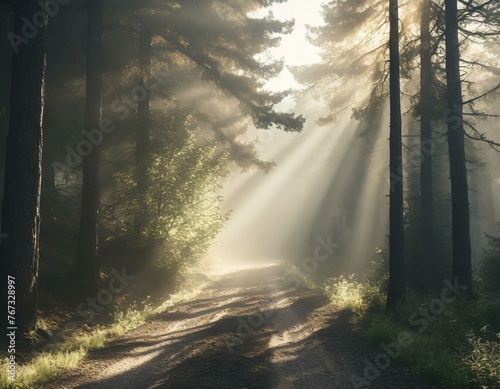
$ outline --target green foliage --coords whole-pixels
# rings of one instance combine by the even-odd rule
[[[439,315],[431,315],[425,326],[412,326],[410,319],[414,314],[423,319],[421,313],[428,310],[431,300],[410,293],[406,303],[396,311],[389,313],[383,308],[383,304],[371,304],[363,311],[359,311],[358,322],[364,335],[377,344],[388,344],[395,341],[399,333],[404,332],[409,333],[413,341],[408,347],[402,347],[398,360],[439,383],[442,388],[494,388],[500,386],[500,337],[489,323],[491,310],[491,296],[481,296],[475,301],[459,299],[445,306],[445,310]],[[378,297],[379,292],[366,288],[365,291]],[[500,305],[497,301],[495,311],[500,314]],[[364,296],[365,300],[370,300],[370,296]]]
[[[136,303],[134,301],[127,309],[120,311],[114,315],[114,320],[115,324],[110,330],[118,335],[126,332],[132,329],[140,326],[145,323],[148,318],[153,314],[153,308],[147,301],[142,303],[142,308],[138,308]]]
[[[437,336],[430,334],[419,334],[415,332],[411,332],[411,336],[413,340],[412,344],[407,347],[403,347],[397,360],[411,367],[420,373],[425,375],[430,378],[441,383],[440,387],[447,388],[465,388],[464,384],[468,381],[468,377],[465,364],[458,356],[446,348],[442,347],[442,340]],[[381,309],[371,309],[364,314],[360,321],[360,325],[364,335],[376,344],[389,344],[397,339],[398,334],[402,332],[408,332],[408,326],[391,316],[387,315],[385,311]]]
[[[412,340],[411,344],[401,348],[401,354],[395,359],[437,382],[443,388],[496,388],[500,386],[500,299],[498,294],[478,293],[475,300],[458,298],[452,302],[444,304],[444,310],[438,314],[432,314],[430,307],[432,299],[409,292],[406,303],[390,313],[385,308],[387,273],[387,263],[384,259],[384,252],[380,251],[381,259],[372,275],[364,279],[358,279],[354,276],[337,278],[328,280],[320,287],[309,279],[300,279],[304,286],[323,294],[329,298],[331,302],[340,308],[352,312],[354,322],[365,336],[377,345],[392,343],[398,339],[398,333],[407,332]],[[423,326],[420,320],[417,326],[412,318],[422,319],[430,317]]]
[[[332,303],[344,309],[348,309],[355,313],[363,313],[368,307],[378,305],[383,305],[385,300],[385,296],[375,284],[366,281],[358,281],[355,275],[352,275],[348,277],[342,276],[327,280],[324,285],[323,289],[326,294]]]
[[[160,126],[154,129],[153,148],[148,159],[148,187],[144,202],[139,201],[139,194],[136,187],[136,167],[134,163],[130,163],[114,175],[115,184],[113,190],[114,202],[106,214],[106,223],[113,237],[134,236],[134,221],[139,217],[145,218],[147,224],[136,244],[153,250],[153,261],[155,265],[176,269],[180,269],[197,260],[213,242],[228,216],[221,212],[222,199],[219,194],[221,179],[227,174],[227,156],[215,143],[196,138],[200,135],[192,116],[186,111],[176,110],[163,119]]]
[[[468,338],[470,349],[469,355],[465,358],[465,362],[469,367],[471,371],[475,376],[475,382],[481,387],[489,387],[494,388],[500,386],[500,334],[496,334],[496,338],[489,339],[492,335],[489,333],[487,328],[483,328],[483,336],[472,336]]]
[[[6,373],[7,369],[7,362],[5,359],[1,364],[2,371],[0,374],[0,387],[7,389],[24,388],[36,388],[40,384],[47,381],[51,378],[61,369],[71,370],[76,368],[83,359],[86,353],[82,348],[78,350],[69,352],[60,352],[55,354],[49,353],[44,353],[33,360],[29,364],[18,366],[16,370],[16,382],[9,381]]]
[[[146,303],[140,311],[136,304],[132,303],[129,307],[119,312],[114,315],[114,323],[110,326],[106,328],[100,326],[87,333],[78,333],[65,339],[63,342],[55,345],[53,350],[49,352],[42,352],[28,362],[17,365],[16,374],[16,381],[13,383],[8,380],[7,369],[7,357],[0,362],[1,371],[0,374],[0,388],[10,389],[19,388],[36,388],[53,378],[60,370],[73,370],[79,367],[81,363],[87,355],[89,351],[102,348],[107,340],[114,337],[122,335],[127,331],[131,329],[136,328],[143,324],[153,313],[152,307]]]
[[[264,89],[265,81],[277,76],[284,67],[283,61],[269,61],[269,56],[261,56],[268,49],[279,45],[282,36],[291,33],[295,21],[279,21],[271,15],[259,18],[250,16],[252,12],[276,2],[284,1],[264,1],[260,0],[244,1],[185,0],[177,2],[165,1],[161,0],[138,5],[133,3],[133,8],[123,8],[123,1],[115,2],[119,8],[129,11],[135,7],[135,12],[126,13],[130,23],[139,22],[147,27],[156,35],[162,38],[167,59],[173,52],[182,56],[201,73],[201,79],[210,83],[239,102],[240,112],[252,119],[256,127],[266,129],[274,127],[287,131],[301,131],[305,121],[303,117],[288,113],[278,112],[273,107],[287,96],[289,92],[273,93]],[[192,84],[193,79],[189,79],[184,86]]]

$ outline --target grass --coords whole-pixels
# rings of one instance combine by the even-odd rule
[[[395,341],[402,331],[409,333],[413,340],[412,344],[407,347],[403,347],[398,360],[422,374],[439,383],[441,387],[453,389],[458,388],[500,388],[500,334],[495,334],[487,325],[481,329],[473,328],[467,323],[471,317],[466,318],[460,308],[450,307],[448,311],[428,323],[425,331],[419,332],[423,327],[418,330],[401,320],[401,317],[411,317],[412,314],[406,315],[411,307],[417,312],[423,305],[411,300],[409,305],[400,311],[389,314],[380,309],[369,309],[360,318],[359,323],[363,334],[377,344],[387,344]],[[469,316],[477,315],[478,310],[473,309],[470,305]]]
[[[471,389],[476,388],[487,389],[500,388],[500,333],[500,295],[479,293],[474,302],[459,298],[450,304],[439,305],[442,309],[430,310],[432,299],[421,298],[415,295],[409,295],[406,303],[396,311],[389,313],[384,309],[385,295],[378,286],[368,281],[359,281],[353,276],[330,279],[319,285],[307,280],[301,275],[301,280],[304,285],[327,296],[332,303],[352,313],[352,320],[364,336],[381,347],[398,341],[399,334],[407,334],[411,340],[411,344],[400,347],[400,353],[394,359],[436,382],[443,388],[456,389]]]
[[[108,327],[99,327],[94,329],[88,333],[82,333],[68,337],[62,343],[54,344],[51,351],[41,353],[29,362],[25,364],[18,365],[16,369],[16,381],[13,383],[9,381],[7,376],[8,358],[4,359],[1,364],[0,387],[5,389],[22,388],[33,388],[51,379],[62,369],[71,370],[77,368],[91,350],[102,348],[108,339],[124,334],[128,330],[135,328],[143,324],[151,314],[151,309],[147,309],[140,311],[133,307],[116,315],[114,324]]]
[[[159,307],[154,308],[146,303],[141,310],[134,304],[114,315],[114,321],[112,325],[106,326],[98,326],[86,333],[80,333],[68,336],[62,341],[53,345],[51,351],[41,352],[25,364],[17,365],[15,382],[9,381],[7,373],[8,365],[8,357],[0,362],[0,389],[36,388],[54,378],[62,369],[69,370],[77,369],[91,350],[102,348],[108,340],[124,334],[128,331],[142,325],[151,317],[166,310],[172,306],[181,302],[188,301],[200,294],[204,284],[199,284],[195,290],[188,291],[183,290],[173,295]],[[39,327],[46,329],[45,323],[41,319]]]
[[[84,358],[86,354],[84,349],[79,349],[74,351],[51,353],[44,353],[37,357],[32,361],[26,365],[18,366],[16,370],[16,382],[9,382],[7,374],[7,359],[2,362],[0,381],[0,387],[5,389],[18,388],[31,388],[46,381],[57,373],[61,368],[69,369],[73,369],[77,367]]]

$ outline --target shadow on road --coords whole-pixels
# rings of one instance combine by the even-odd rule
[[[114,388],[170,388],[174,389],[211,388],[253,388],[257,389],[278,388],[350,388],[353,375],[363,375],[363,359],[372,357],[381,351],[361,340],[352,330],[348,314],[337,310],[324,299],[302,289],[288,279],[282,267],[276,265],[230,273],[215,282],[196,300],[175,305],[166,312],[153,317],[149,323],[107,344],[104,348],[91,352],[84,366],[80,371],[63,376],[49,388],[79,388],[83,389]],[[378,379],[372,387],[431,388],[418,379],[412,384],[412,376],[404,373],[401,380],[394,379],[395,370],[399,375],[400,370],[393,366]]]

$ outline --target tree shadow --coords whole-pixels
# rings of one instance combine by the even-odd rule
[[[352,388],[352,377],[363,377],[366,359],[374,359],[382,351],[360,338],[352,329],[349,312],[335,310],[327,299],[283,285],[282,273],[268,274],[277,269],[260,269],[236,273],[221,280],[219,295],[176,305],[177,312],[167,312],[156,316],[155,320],[121,338],[111,341],[104,348],[90,353],[87,371],[80,376],[71,374],[58,380],[57,387],[71,387],[84,389],[115,388],[171,388],[175,389],[208,388],[253,388],[257,389],[282,388]],[[387,370],[383,371],[374,383],[374,387],[432,388],[409,371],[402,369],[394,362]],[[102,379],[92,380],[92,373],[99,369],[108,369]],[[127,371],[121,364],[132,366]],[[229,296],[236,301],[227,302]],[[402,378],[394,378],[399,373]]]
[[[110,342],[106,348],[94,351],[88,357],[94,361],[113,359],[114,355],[128,353],[135,358],[152,356],[146,362],[128,371],[101,381],[84,384],[76,387],[81,388],[117,388],[126,384],[138,388],[162,387],[167,388],[233,388],[237,387],[258,388],[275,388],[274,368],[271,359],[273,351],[269,346],[270,339],[276,332],[273,323],[274,318],[282,316],[287,310],[307,307],[312,313],[318,301],[306,296],[295,300],[292,304],[275,309],[261,311],[255,305],[249,309],[243,308],[240,315],[226,315],[212,323],[195,328],[178,336],[174,332],[148,338],[141,337],[120,341]],[[280,332],[300,324],[301,318],[296,316],[280,326]],[[140,347],[148,349],[137,353],[133,351]],[[152,372],[160,372],[156,377]]]

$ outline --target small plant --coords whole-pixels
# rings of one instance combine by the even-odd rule
[[[28,363],[17,366],[15,382],[9,381],[7,373],[8,361],[7,357],[1,362],[0,383],[0,388],[10,389],[27,387],[29,388],[36,387],[52,378],[61,369],[65,369],[69,370],[77,368],[89,351],[103,347],[107,339],[124,334],[127,331],[142,325],[153,312],[153,307],[146,302],[143,303],[143,309],[140,311],[135,303],[130,306],[126,309],[116,314],[114,324],[107,328],[97,327],[88,333],[80,333],[67,338],[61,343],[54,345],[51,352],[42,352]]]
[[[344,309],[347,309],[356,313],[363,313],[370,305],[375,303],[384,298],[377,287],[366,281],[362,282],[357,280],[354,274],[347,277],[343,276],[327,280],[324,285],[324,291],[332,303]]]
[[[9,381],[7,374],[7,365],[8,359],[3,360],[1,364],[0,383],[0,387],[6,389],[23,388],[27,387],[31,389],[53,377],[59,369],[72,369],[76,368],[86,355],[86,351],[82,348],[74,351],[65,351],[53,353],[43,353],[27,364],[17,366],[16,371],[16,378],[15,382]]]
[[[481,336],[470,336],[468,340],[471,350],[464,359],[470,369],[474,374],[474,380],[479,387],[488,388],[496,388],[500,387],[500,334],[491,333],[488,325],[481,329]]]
[[[125,310],[118,312],[114,317],[115,321],[115,325],[113,327],[116,332],[119,328],[123,333],[131,329],[136,328],[144,324],[154,311],[153,307],[146,301],[143,304],[143,309],[139,310],[136,303],[134,303],[129,307]]]

